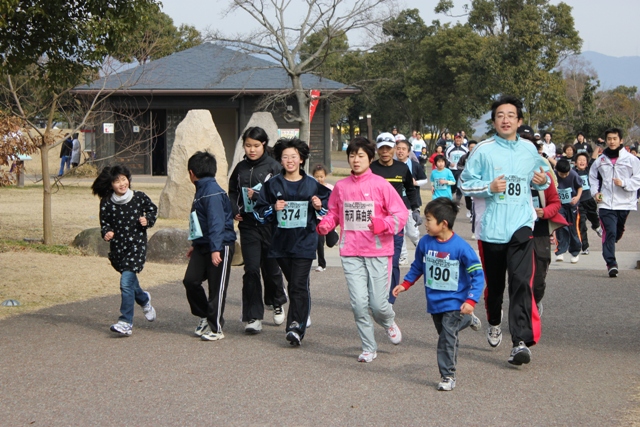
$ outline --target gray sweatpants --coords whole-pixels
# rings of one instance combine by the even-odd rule
[[[373,352],[378,350],[374,335],[374,327],[369,309],[373,315],[375,322],[387,329],[393,325],[395,316],[392,306],[388,301],[391,257],[341,257],[342,264],[345,274],[352,308],[357,328],[361,338],[363,351]]]
[[[437,347],[437,360],[441,377],[450,377],[455,378],[456,370],[458,346],[459,342],[458,337],[458,332],[470,326],[472,319],[470,315],[461,314],[460,311],[451,311],[431,315],[439,336]]]

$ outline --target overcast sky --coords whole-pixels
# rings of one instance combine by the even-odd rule
[[[583,41],[583,51],[593,51],[614,57],[631,56],[640,56],[640,29],[636,29],[640,15],[640,0],[563,0],[573,8],[572,12],[576,26]],[[201,31],[210,26],[229,34],[234,34],[243,30],[243,26],[252,25],[251,18],[240,12],[221,20],[220,11],[230,4],[225,0],[162,0],[164,12],[171,16],[177,26],[183,23],[193,25]],[[420,10],[423,20],[428,23],[435,19],[446,20],[442,15],[436,16],[433,10],[438,0],[402,0],[403,8],[416,8]],[[457,7],[469,1],[454,0]],[[293,5],[303,0],[291,0]],[[557,0],[552,0],[552,4],[558,4]]]

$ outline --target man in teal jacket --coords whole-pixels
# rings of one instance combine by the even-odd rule
[[[475,233],[486,279],[485,300],[488,324],[487,338],[490,346],[497,347],[501,342],[502,303],[505,285],[505,274],[508,273],[509,307],[509,328],[514,343],[508,362],[517,366],[531,361],[531,353],[528,347],[536,343],[540,336],[540,318],[533,297],[532,287],[534,271],[533,237],[532,230],[536,216],[531,196],[530,187],[543,191],[550,185],[550,180],[546,174],[548,167],[533,145],[526,141],[520,141],[517,131],[523,118],[521,101],[513,97],[503,97],[492,105],[492,119],[497,135],[478,144],[469,159],[461,176],[461,189],[465,195],[473,197],[476,215]]]

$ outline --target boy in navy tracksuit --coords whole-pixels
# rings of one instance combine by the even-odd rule
[[[571,167],[569,160],[565,159],[560,159],[556,165],[556,172],[558,183],[558,189],[557,189],[561,204],[560,213],[570,226],[560,228],[556,230],[556,236],[558,243],[556,253],[556,261],[564,262],[564,253],[568,250],[571,256],[571,263],[577,263],[582,246],[578,233],[579,224],[576,222],[577,216],[578,204],[582,194],[582,179]]]
[[[411,287],[424,273],[425,290],[427,299],[427,311],[431,314],[439,336],[437,351],[437,359],[442,380],[438,385],[438,390],[449,391],[455,387],[458,344],[458,332],[470,326],[476,331],[480,329],[482,323],[473,313],[475,305],[479,299],[484,287],[484,276],[481,264],[475,252],[467,242],[453,232],[453,226],[458,210],[453,201],[447,198],[437,198],[429,203],[425,209],[427,236],[422,237],[416,249],[415,259],[402,284],[393,289],[394,297]]]
[[[231,263],[234,251],[236,236],[233,225],[233,214],[229,197],[216,181],[215,176],[217,169],[215,157],[207,152],[197,152],[188,161],[189,176],[196,189],[190,216],[190,237],[192,245],[187,254],[189,261],[183,282],[192,314],[200,318],[200,322],[195,331],[196,335],[207,341],[215,341],[224,338],[222,328],[224,324],[223,316]],[[209,294],[208,299],[202,284],[204,280],[208,280]]]

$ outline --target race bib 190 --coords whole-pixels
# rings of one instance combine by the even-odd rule
[[[309,201],[287,201],[284,209],[280,211],[277,211],[277,215],[278,227],[288,229],[306,227],[307,223],[307,216]]]
[[[369,231],[368,226],[375,210],[375,206],[373,201],[345,201],[343,204],[343,210],[344,230],[355,231]]]
[[[434,256],[425,255],[424,259],[425,267],[425,286],[434,290],[453,291],[458,291],[459,271],[459,261],[433,257]]]

